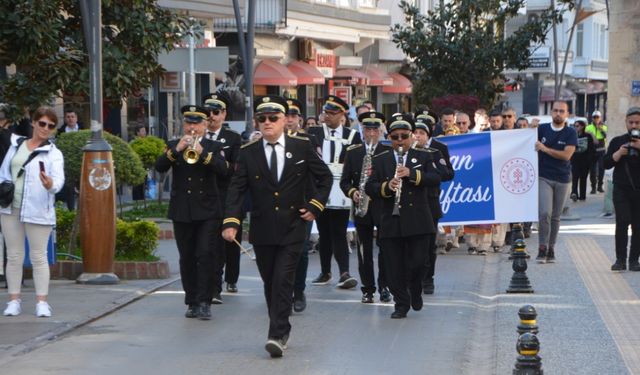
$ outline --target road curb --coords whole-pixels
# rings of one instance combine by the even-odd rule
[[[174,276],[135,290],[109,303],[91,314],[79,319],[65,323],[29,340],[15,345],[0,354],[0,367],[22,355],[26,354],[56,340],[74,330],[106,316],[146,296],[179,280],[180,280],[179,274]]]

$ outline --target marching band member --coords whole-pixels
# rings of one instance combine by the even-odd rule
[[[358,144],[350,146],[347,150],[342,177],[340,183],[341,189],[354,203],[354,219],[357,236],[358,249],[357,253],[360,278],[362,285],[362,303],[373,303],[376,286],[374,272],[373,251],[374,225],[379,227],[380,205],[378,199],[372,200],[364,194],[363,188],[371,168],[371,160],[376,155],[390,150],[389,146],[383,145],[378,143],[382,125],[385,119],[383,114],[375,111],[361,113],[358,117],[359,124],[362,128],[365,144]],[[391,297],[385,281],[382,254],[380,250],[378,260],[378,283],[381,302],[391,302]]]
[[[426,111],[421,113],[416,113],[416,128],[414,132],[414,136],[417,141],[417,146],[428,149],[437,150],[441,158],[438,163],[444,166],[440,169],[442,182],[451,181],[454,177],[454,171],[450,161],[449,151],[447,145],[431,137],[436,121],[430,112]],[[425,276],[423,282],[423,288],[424,294],[434,294],[434,280],[435,264],[437,257],[436,235],[431,238],[432,242],[429,247],[430,253],[428,258],[429,262],[425,264]],[[439,220],[443,216],[439,201],[440,193],[440,184],[427,188],[427,190],[432,217],[435,226],[437,229]]]
[[[343,289],[351,289],[357,285],[357,280],[349,274],[349,250],[347,240],[347,227],[349,218],[351,202],[340,189],[340,182],[346,150],[351,145],[361,143],[361,139],[357,131],[345,127],[341,124],[349,108],[348,104],[337,96],[331,95],[326,98],[323,108],[325,115],[325,122],[322,126],[309,128],[309,134],[313,134],[321,145],[320,150],[323,160],[329,167],[333,175],[333,184],[327,204],[327,208],[317,220],[320,242],[321,274],[312,281],[312,285],[327,285],[331,279],[331,259],[332,253],[338,264],[340,276],[337,286]]]
[[[423,308],[422,293],[422,282],[431,242],[436,230],[433,221],[426,188],[440,185],[441,178],[432,151],[411,148],[414,123],[411,115],[396,115],[389,121],[388,130],[393,150],[380,153],[373,158],[372,173],[366,185],[366,193],[374,199],[381,199],[382,203],[379,233],[379,241],[383,251],[387,278],[395,303],[395,310],[391,315],[392,319],[405,318],[410,308],[419,311]]]
[[[225,159],[230,165],[229,172],[224,176],[219,176],[217,180],[219,192],[221,197],[220,202],[224,204],[226,194],[233,172],[238,153],[242,142],[240,134],[223,125],[230,105],[230,99],[225,92],[217,92],[205,96],[203,106],[209,110],[206,138],[220,143],[222,148]],[[240,258],[240,250],[235,243],[220,241],[224,249],[216,254],[214,278],[214,292],[212,300],[212,304],[222,304],[221,294],[223,272],[226,285],[226,291],[230,293],[236,293],[239,276]],[[236,239],[241,242],[241,232]]]
[[[254,110],[262,138],[241,147],[235,172],[228,190],[222,236],[226,241],[234,241],[240,228],[240,220],[245,194],[249,194],[252,204],[249,234],[249,240],[254,246],[257,266],[264,284],[264,292],[270,320],[267,343],[264,348],[274,357],[281,357],[286,347],[291,328],[289,317],[291,313],[293,287],[296,270],[306,233],[306,223],[315,219],[324,209],[332,184],[331,172],[318,156],[307,139],[285,135],[285,115],[288,111],[286,99],[276,96],[255,99]],[[316,181],[315,190],[309,193],[307,181],[312,178]]]
[[[182,285],[185,293],[185,303],[189,306],[184,316],[188,318],[211,319],[210,306],[214,291],[214,282],[213,277],[215,253],[221,251],[219,237],[219,232],[223,213],[216,178],[228,174],[228,164],[223,157],[221,145],[204,137],[208,115],[208,109],[197,106],[189,105],[182,107],[184,136],[180,139],[169,141],[165,152],[157,159],[155,167],[158,172],[165,172],[172,168],[172,190],[167,217],[173,221],[174,232],[180,258],[179,262]]]

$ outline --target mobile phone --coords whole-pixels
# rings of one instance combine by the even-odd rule
[[[45,172],[44,162],[43,161],[39,161],[39,164],[40,172]]]

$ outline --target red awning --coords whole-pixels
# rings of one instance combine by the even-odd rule
[[[295,86],[298,84],[297,77],[285,66],[274,60],[263,60],[255,66],[254,75],[254,85],[279,86]]]
[[[362,72],[366,74],[369,78],[369,86],[389,86],[393,84],[393,80],[386,71],[380,68],[375,66],[369,65],[362,69]]]
[[[539,100],[542,102],[551,102],[555,100],[555,92],[554,87],[547,86],[543,86],[540,91],[540,96]],[[564,101],[571,101],[576,99],[575,93],[567,88],[564,87],[560,89],[559,96],[559,100]]]
[[[333,78],[337,80],[344,80],[348,81],[352,85],[367,85],[368,83],[369,77],[361,71],[350,69],[344,69],[336,71]]]
[[[304,62],[300,61],[292,61],[287,67],[297,78],[298,85],[323,85],[325,82],[325,78],[321,72],[316,68]]]
[[[393,84],[390,86],[383,86],[382,91],[389,94],[412,94],[412,84],[409,79],[399,73],[390,73],[389,75],[393,80]]]

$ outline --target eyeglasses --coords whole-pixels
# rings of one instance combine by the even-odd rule
[[[510,118],[514,117],[514,116],[510,114],[505,114],[507,115],[502,115],[503,118]]]
[[[332,116],[337,115],[342,113],[343,112],[339,112],[329,111],[325,110],[324,112],[326,115],[330,115]]]
[[[267,121],[268,118],[269,122],[275,123],[276,122],[280,119],[280,116],[274,114],[272,115],[268,115],[270,116],[263,115],[256,117],[257,122],[259,123],[263,123]]]
[[[53,130],[56,128],[56,124],[55,123],[51,123],[44,121],[41,120],[37,121],[37,122],[40,128],[48,127],[49,130]]]
[[[389,136],[392,140],[396,141],[400,139],[404,140],[408,139],[411,135],[410,133],[405,133],[401,134],[394,134]]]
[[[455,123],[458,125],[461,125],[468,124],[468,122],[460,121]]]

